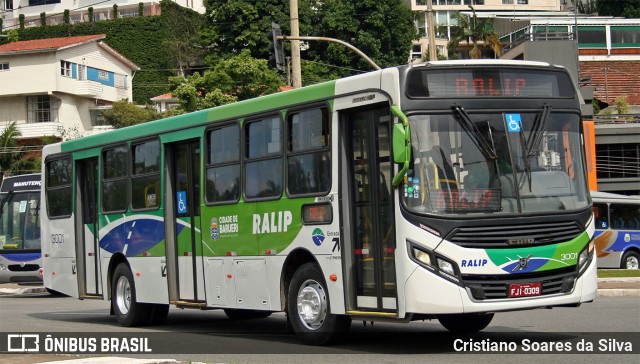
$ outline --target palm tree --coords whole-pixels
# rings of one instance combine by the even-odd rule
[[[478,41],[483,41],[485,45],[490,47],[498,57],[502,54],[502,46],[497,35],[493,29],[493,19],[487,18],[477,18],[475,11],[474,9],[472,18],[459,12],[453,13],[452,18],[459,25],[452,31],[452,36],[448,44],[448,50],[450,54],[454,53],[460,42],[472,40],[472,47],[469,53],[470,58],[477,59],[481,58],[481,52],[478,45]]]
[[[6,125],[4,130],[0,134],[0,173],[4,173],[13,169],[14,163],[21,158],[24,153],[19,149],[17,140],[21,135],[21,131],[17,128],[15,120]]]

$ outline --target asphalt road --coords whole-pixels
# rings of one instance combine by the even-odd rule
[[[469,353],[456,353],[454,342],[457,337],[450,334],[436,321],[414,322],[408,324],[378,323],[372,325],[354,321],[344,343],[330,347],[311,347],[300,344],[295,335],[286,332],[286,321],[283,314],[275,314],[266,319],[252,320],[228,320],[222,311],[206,311],[171,309],[167,323],[158,326],[130,329],[121,328],[109,314],[109,302],[88,300],[82,301],[66,297],[54,297],[42,293],[0,296],[0,332],[41,333],[84,333],[90,337],[102,337],[124,333],[134,336],[149,337],[154,354],[125,355],[131,357],[145,357],[172,358],[187,362],[239,362],[352,363],[375,362],[399,363],[452,362],[495,363],[499,361],[534,362],[545,362],[561,360],[565,362],[602,363],[639,362],[640,355],[599,353],[599,341],[605,339],[604,344],[630,342],[634,353],[640,353],[640,297],[600,297],[593,303],[583,305],[579,308],[557,308],[496,314],[490,326],[477,335],[459,337],[458,347],[466,343],[517,343],[530,342],[530,349],[535,349],[535,342],[568,342],[575,346],[581,341],[592,342],[596,347],[593,354],[557,353],[550,354],[540,350],[522,354],[493,353],[486,350],[473,350]],[[50,358],[24,355],[4,354],[0,362],[41,362]]]

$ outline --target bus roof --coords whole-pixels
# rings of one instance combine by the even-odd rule
[[[430,66],[501,66],[521,66],[544,67],[548,67],[552,66],[561,68],[565,67],[554,65],[549,63],[536,61],[508,60],[480,59],[474,60],[467,59],[465,60],[453,60],[431,61],[424,63],[415,64],[415,66],[427,65]]]
[[[61,151],[66,152],[124,141],[142,138],[149,136],[200,126],[212,121],[221,121],[242,118],[246,116],[262,112],[267,112],[319,100],[327,99],[335,94],[335,80],[293,90],[271,94],[220,106],[148,122],[68,141],[62,142]]]
[[[594,201],[603,202],[629,202],[640,203],[640,196],[630,196],[598,191],[590,191],[591,196]]]

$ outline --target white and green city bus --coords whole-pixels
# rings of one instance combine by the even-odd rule
[[[162,323],[171,304],[183,308],[222,308],[229,317],[265,317],[276,311],[285,311],[294,331],[310,344],[325,344],[341,338],[352,320],[406,322],[419,319],[436,319],[451,331],[478,331],[488,326],[495,312],[577,305],[594,300],[597,286],[593,243],[594,224],[585,173],[579,96],[566,70],[543,62],[493,61],[447,61],[395,67],[47,146],[43,150],[43,253],[45,286],[70,296],[111,300],[112,311],[123,326]]]

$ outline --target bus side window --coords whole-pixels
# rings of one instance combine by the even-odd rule
[[[616,229],[623,229],[628,228],[628,224],[626,218],[626,208],[624,205],[616,204],[610,204],[610,217],[611,221],[610,222],[611,228]]]
[[[609,228],[609,225],[607,217],[607,206],[606,204],[602,204],[594,203],[592,209],[596,223],[596,229],[605,229]]]

